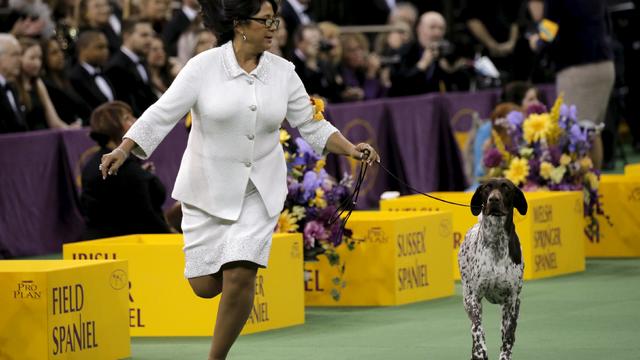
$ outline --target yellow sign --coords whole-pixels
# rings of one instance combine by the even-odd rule
[[[0,359],[40,360],[45,359],[67,359],[110,360],[130,357],[130,339],[127,314],[128,305],[127,292],[127,261],[8,260],[0,261],[0,288],[4,289],[0,294]]]
[[[196,297],[184,276],[184,267],[183,240],[181,235],[170,234],[166,235],[135,235],[66,244],[63,248],[64,259],[125,259],[129,260],[130,280],[128,284],[129,302],[129,324],[132,336],[210,336],[213,332],[220,295],[213,299],[205,299]],[[304,293],[302,288],[303,274],[301,270],[303,266],[302,241],[300,234],[274,234],[268,269],[259,269],[256,284],[254,306],[242,333],[245,334],[296,325],[304,323]]]
[[[362,211],[354,211],[348,222],[348,228],[353,231],[353,237],[357,243],[354,250],[350,251],[344,246],[340,246],[338,252],[345,265],[345,275],[340,279],[338,269],[328,263],[326,257],[321,255],[318,262],[305,262],[305,282],[306,304],[310,306],[360,306],[397,305],[454,295],[454,288],[450,254],[451,216],[450,212],[428,213],[405,213]],[[338,290],[339,300],[333,300]]]
[[[632,164],[626,165],[624,169],[624,173],[625,175],[634,176],[640,176],[640,163],[635,163],[637,164]]]
[[[521,244],[525,266],[524,279],[534,279],[581,271],[585,269],[584,256],[584,243],[583,238],[584,218],[582,214],[582,192],[531,192],[525,194],[530,212],[523,217],[514,210],[514,221]],[[447,210],[452,212],[453,223],[452,242],[454,279],[460,279],[457,261],[457,254],[466,233],[477,221],[477,217],[473,216],[468,208],[447,204],[419,195],[413,195],[387,200],[382,200],[380,204],[381,210],[398,211],[432,211]],[[467,192],[440,192],[432,195],[447,200],[469,205],[473,193]]]
[[[599,190],[604,212],[609,218],[609,220],[603,216],[597,216],[599,232],[599,236],[586,237],[586,253],[588,257],[640,257],[640,176],[616,175],[602,175]]]

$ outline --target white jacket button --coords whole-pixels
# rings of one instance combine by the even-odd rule
[[[251,167],[252,165],[252,163],[248,161],[243,164],[247,167]]]
[[[248,136],[247,134],[247,138],[250,140],[254,140],[255,136],[253,134],[249,134]]]
[[[247,81],[249,85],[253,85],[254,84],[254,80],[250,79],[247,80]]]
[[[252,105],[248,108],[252,111],[256,111],[257,110],[257,106],[256,105]]]

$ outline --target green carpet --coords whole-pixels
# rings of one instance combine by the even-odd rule
[[[521,295],[522,303],[514,352],[514,359],[599,359],[640,359],[640,259],[626,260],[588,260],[586,272],[557,278],[526,282]],[[469,331],[470,325],[462,306],[460,285],[458,283],[455,296],[445,299],[397,307],[377,308],[306,309],[306,325],[240,337],[229,355],[229,359],[279,359],[469,359],[471,343]],[[210,338],[133,338],[132,343],[132,359],[206,359]],[[499,308],[484,301],[484,325],[491,359],[497,359],[500,342]]]

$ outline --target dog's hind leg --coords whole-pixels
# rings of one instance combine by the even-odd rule
[[[501,349],[500,360],[511,360],[512,356],[512,350],[515,340],[515,335],[519,313],[520,301],[518,297],[514,297],[502,305],[502,345]]]
[[[476,299],[475,296],[464,296],[464,307],[472,324],[471,328],[472,340],[472,360],[488,360],[487,350],[485,340],[485,334],[481,323],[482,321],[482,304],[480,299]]]

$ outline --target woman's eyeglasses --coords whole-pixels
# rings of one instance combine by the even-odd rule
[[[249,20],[253,20],[261,23],[264,24],[267,29],[275,28],[277,30],[279,27],[280,23],[280,19],[266,18],[258,18],[250,17],[245,19]]]

